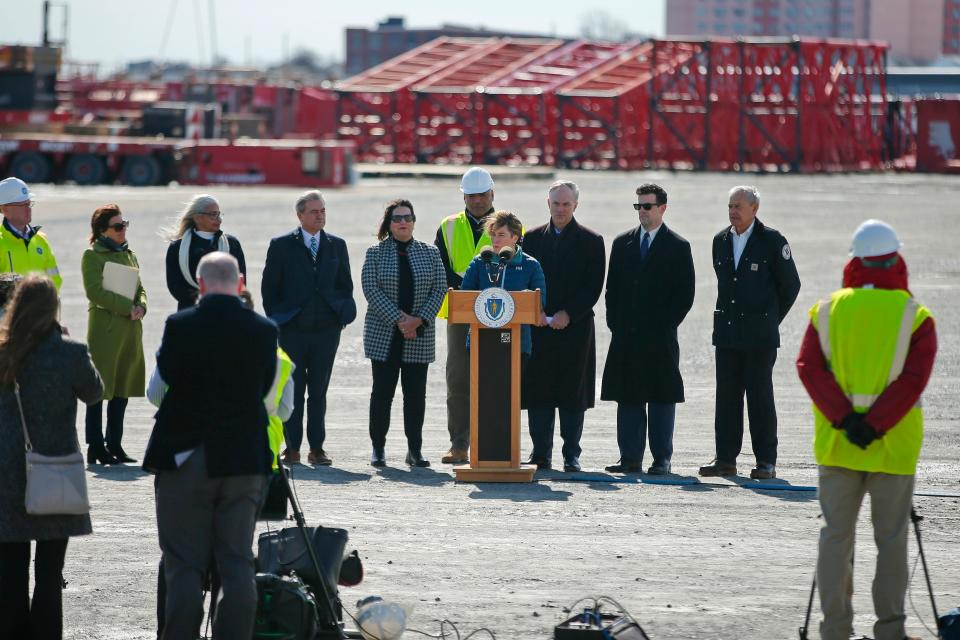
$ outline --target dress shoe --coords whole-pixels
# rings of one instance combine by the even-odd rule
[[[715,459],[710,464],[699,467],[699,475],[706,477],[734,476],[737,475],[737,469],[735,463],[726,462]]]
[[[287,465],[299,464],[301,460],[301,456],[299,451],[289,450],[291,449],[285,449],[282,455],[282,462]]]
[[[639,463],[635,463],[622,460],[617,463],[617,464],[606,466],[605,471],[612,473],[642,473],[642,467]]]
[[[118,463],[128,463],[137,462],[137,460],[131,457],[120,447],[114,448],[107,448],[107,452],[115,458]]]
[[[441,459],[441,462],[445,464],[464,464],[468,462],[468,450],[454,447],[451,447]]]
[[[775,467],[773,464],[767,463],[762,463],[758,462],[756,467],[750,471],[750,477],[753,479],[772,479],[776,478]]]
[[[94,464],[113,465],[119,463],[119,460],[108,452],[105,447],[88,446],[87,455],[87,464]]]
[[[538,470],[552,470],[552,465],[551,461],[545,458],[537,456],[531,456],[526,463],[528,465],[536,465]]]
[[[564,472],[577,472],[581,471],[581,466],[577,457],[573,457],[568,459],[565,459],[563,468]]]
[[[415,467],[425,468],[430,466],[430,462],[422,457],[422,454],[409,451],[408,452],[405,459],[406,464]]]
[[[378,449],[374,447],[371,456],[370,464],[375,467],[381,468],[386,466],[385,453],[383,449]]]
[[[671,471],[671,466],[669,462],[654,462],[654,464],[649,467],[647,471],[647,475],[668,475]]]
[[[308,463],[317,466],[328,466],[332,465],[332,461],[322,449],[318,450],[311,450],[308,455]]]

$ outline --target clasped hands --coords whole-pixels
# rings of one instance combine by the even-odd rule
[[[402,317],[395,323],[405,339],[413,339],[417,337],[417,330],[423,323],[422,318],[410,315],[402,311],[400,312]]]
[[[873,441],[880,438],[882,434],[878,433],[873,426],[868,423],[865,419],[865,415],[860,413],[852,412],[845,417],[835,428],[842,429],[845,433],[848,440],[853,444],[865,450]]]
[[[133,322],[141,319],[145,316],[145,309],[140,306],[134,306],[130,313],[130,318]]]

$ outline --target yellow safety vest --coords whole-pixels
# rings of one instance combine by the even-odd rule
[[[930,311],[918,303],[905,290],[861,289],[845,288],[833,293],[830,299],[816,303],[810,310],[811,322],[818,333],[821,350],[838,384],[859,413],[866,413],[882,392],[902,373],[913,332],[931,315]],[[885,435],[871,443],[865,450],[849,442],[843,431],[833,427],[828,419],[814,405],[815,427],[814,450],[818,464],[863,471],[905,475],[915,474],[923,437],[923,417],[919,402]]]
[[[51,279],[59,292],[62,281],[54,255],[47,240],[46,235],[38,230],[27,243],[0,223],[0,272],[24,275],[34,274],[45,275]]]
[[[492,243],[485,230],[477,242],[474,242],[473,231],[465,211],[461,211],[456,214],[447,217],[441,223],[441,231],[451,268],[458,275],[462,278],[471,262],[479,253],[482,247]],[[445,296],[437,317],[446,319],[448,315],[448,296]]]
[[[279,408],[284,389],[291,377],[293,366],[292,361],[282,348],[278,347],[277,354],[279,371],[268,397],[272,396],[275,410]],[[268,434],[269,444],[272,455],[272,467],[274,471],[278,471],[278,459],[284,440],[284,429],[283,422],[278,415],[269,415]]]

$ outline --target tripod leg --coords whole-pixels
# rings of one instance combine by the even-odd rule
[[[933,613],[938,632],[940,631],[940,619],[937,610],[929,572],[922,544],[919,523],[924,517],[918,515],[915,507],[911,506],[911,520],[913,524],[919,552],[930,599]]]
[[[799,636],[800,640],[808,640],[809,626],[811,615],[814,597],[816,590],[816,575],[815,573],[812,583],[805,617],[803,626],[799,630]]]

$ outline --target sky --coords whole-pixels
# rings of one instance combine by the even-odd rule
[[[603,13],[631,32],[662,36],[665,30],[665,0],[595,0],[581,5],[545,0],[485,0],[481,2],[414,0],[392,3],[357,0],[331,2],[320,0],[55,0],[51,23],[51,38],[61,38],[63,6],[68,4],[67,59],[99,63],[101,72],[117,70],[130,61],[152,59],[208,64],[215,40],[217,52],[234,63],[260,65],[282,61],[284,54],[307,48],[329,59],[343,60],[345,26],[373,28],[388,15],[404,16],[407,27],[430,27],[446,23],[570,37],[578,36],[591,11]],[[18,0],[14,11],[7,10],[0,24],[0,44],[40,44],[42,33],[42,0]],[[216,30],[211,32],[211,6]]]

